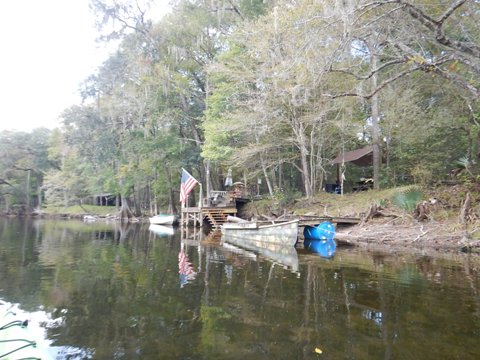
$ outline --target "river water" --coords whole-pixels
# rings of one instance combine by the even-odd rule
[[[368,253],[356,248],[338,248],[330,259],[302,249],[280,255],[255,253],[219,243],[192,229],[188,233],[177,230],[173,233],[149,230],[148,224],[119,225],[104,223],[85,224],[79,221],[23,220],[0,219],[0,298],[5,306],[13,306],[30,320],[30,325],[54,359],[374,359],[480,359],[480,262],[478,257],[463,255],[433,257],[420,254],[412,255]]]

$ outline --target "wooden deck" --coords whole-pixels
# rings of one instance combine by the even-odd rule
[[[222,225],[227,221],[227,216],[236,216],[237,212],[237,204],[245,203],[251,200],[244,191],[237,190],[233,191],[210,191],[209,197],[203,198],[199,207],[186,207],[182,208],[180,225],[183,226],[193,225],[195,227],[202,227],[204,220],[207,220],[214,231],[220,229]],[[300,216],[295,216],[285,220],[299,219],[299,226],[314,225],[318,224],[324,221],[329,221],[338,225],[353,225],[360,222],[360,218],[347,217],[313,216],[305,215]]]
[[[227,216],[235,216],[237,212],[236,206],[227,206],[223,207],[190,207],[182,209],[181,224],[182,226],[186,226],[193,223],[193,226],[198,226],[202,227],[205,218],[210,224],[213,230],[217,230],[221,228],[221,225],[227,221]]]

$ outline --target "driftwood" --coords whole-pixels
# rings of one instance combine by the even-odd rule
[[[461,209],[459,219],[460,223],[465,224],[466,224],[470,221],[471,205],[471,197],[470,192],[467,192],[463,205]]]
[[[378,216],[381,207],[376,203],[373,203],[370,207],[367,213],[362,220],[362,224],[367,222],[372,219],[376,216]]]
[[[383,211],[382,212],[382,207],[376,203],[373,203],[366,214],[362,219],[359,225],[363,225],[374,218],[375,217],[381,217],[379,216],[386,217],[390,217],[397,218],[399,214],[391,213],[392,212],[387,213]]]
[[[425,200],[417,205],[414,211],[414,215],[413,215],[416,220],[419,221],[427,220],[429,218],[430,210],[427,202]]]

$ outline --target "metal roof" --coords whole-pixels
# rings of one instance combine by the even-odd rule
[[[359,166],[365,166],[372,165],[373,159],[373,146],[367,146],[367,147],[351,151],[341,153],[333,160],[333,164],[339,164],[349,162],[353,163]]]

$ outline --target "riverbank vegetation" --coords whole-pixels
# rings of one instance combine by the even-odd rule
[[[308,219],[310,217],[343,218],[358,219],[358,225],[337,226],[336,240],[341,244],[360,246],[393,251],[407,248],[425,251],[433,250],[476,253],[480,253],[480,227],[478,226],[480,215],[479,201],[480,193],[472,185],[457,184],[423,188],[416,185],[403,186],[381,190],[372,190],[344,195],[321,193],[312,198],[292,198],[285,194],[278,195],[273,199],[258,201],[247,204],[240,215],[247,218],[268,219],[291,217]]]
[[[232,169],[233,181],[246,182],[255,191],[271,199],[302,198],[295,204],[306,213],[319,196],[340,205],[359,179],[371,176],[376,191],[412,184],[427,190],[437,184],[460,184],[470,191],[457,194],[456,203],[465,203],[470,192],[471,210],[480,172],[477,164],[480,151],[480,34],[478,2],[465,0],[413,3],[402,1],[282,1],[273,3],[261,1],[175,1],[170,13],[156,21],[149,20],[148,2],[92,0],[91,4],[98,17],[99,37],[106,41],[116,39],[119,47],[103,65],[79,86],[84,103],[68,107],[61,115],[62,125],[56,129],[36,129],[29,133],[4,131],[0,133],[0,206],[4,213],[17,214],[31,213],[45,208],[93,205],[103,201],[119,208],[121,218],[157,213],[161,211],[177,212],[181,168],[185,168],[209,190],[222,190],[228,169]],[[332,161],[339,153],[371,146],[372,158],[369,166],[361,167],[348,163],[333,165]],[[338,180],[343,184],[344,197],[326,194],[323,190]],[[363,204],[371,204],[373,191],[357,194]],[[336,213],[334,206],[328,205],[326,211]],[[191,204],[196,203],[196,193],[190,197]]]

